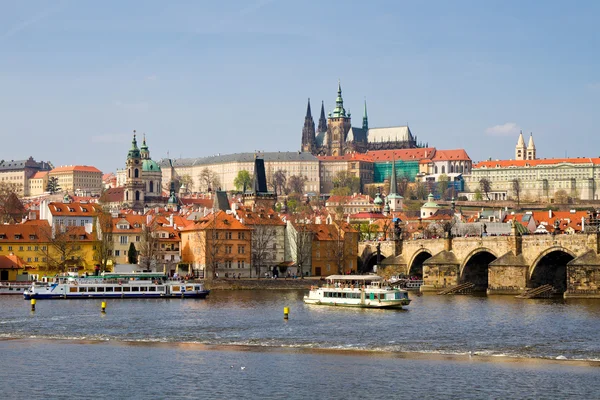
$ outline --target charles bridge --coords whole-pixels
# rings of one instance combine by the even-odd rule
[[[377,263],[389,273],[423,277],[422,291],[438,291],[468,282],[474,283],[474,290],[487,292],[487,294],[503,294],[518,295],[529,289],[550,285],[554,288],[555,292],[564,293],[564,298],[600,298],[600,233],[566,235],[519,235],[514,228],[511,236],[453,237],[435,239],[393,240],[378,242],[359,242],[359,254],[364,270],[371,270]],[[377,250],[379,244],[379,255]]]

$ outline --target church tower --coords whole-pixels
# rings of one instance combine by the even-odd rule
[[[530,136],[529,141],[527,147],[527,160],[535,160],[536,158],[536,152],[535,145],[533,139],[532,133],[530,133]]]
[[[351,127],[351,116],[349,112],[347,113],[343,106],[343,102],[341,84],[338,82],[338,89],[336,101],[336,106],[333,112],[329,113],[328,120],[327,142],[328,146],[327,154],[336,156],[343,155],[347,134]]]
[[[365,98],[364,107],[364,112],[363,116],[362,129],[366,131],[368,131],[368,124],[367,109],[366,100]]]
[[[315,124],[311,112],[310,99],[308,99],[307,111],[306,113],[304,125],[302,132],[302,138],[301,151],[313,153],[315,149]]]
[[[522,132],[521,130],[515,150],[515,160],[522,160],[526,159],[526,149]]]
[[[124,202],[132,209],[138,211],[143,210],[144,198],[144,184],[142,178],[142,156],[140,150],[137,145],[136,135],[134,130],[132,146],[128,153],[126,164],[126,178],[124,198]]]
[[[317,132],[322,133],[327,132],[327,122],[325,114],[324,106],[324,102],[322,100],[322,103],[320,115]]]

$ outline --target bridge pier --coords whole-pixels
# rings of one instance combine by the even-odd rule
[[[448,250],[445,250],[426,260],[423,264],[423,284],[420,288],[420,292],[436,292],[441,289],[457,285],[459,277],[459,263],[454,253]]]
[[[513,252],[509,252],[490,263],[488,269],[488,287],[486,293],[489,295],[495,294],[500,295],[517,295],[523,292],[527,286],[527,279],[529,267],[522,254],[515,256]]]
[[[591,250],[586,253],[574,259],[567,264],[567,290],[564,294],[564,298],[596,298],[600,299],[600,258],[595,251]]]

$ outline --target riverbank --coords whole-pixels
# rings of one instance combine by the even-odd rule
[[[272,279],[264,278],[258,279],[233,279],[221,278],[206,282],[206,287],[211,290],[273,290],[310,289],[311,286],[316,285],[320,282],[320,277],[309,277],[311,278],[299,279],[284,278]]]

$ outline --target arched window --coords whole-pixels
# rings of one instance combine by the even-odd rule
[[[435,174],[439,173],[438,172],[438,168],[439,167],[435,166]]]
[[[128,169],[128,177],[131,178],[131,171],[132,170]]]
[[[136,201],[139,201],[140,199],[140,192],[138,191],[136,191],[135,198]]]
[[[153,181],[150,181],[149,190],[149,192],[152,192],[150,193],[154,192],[154,185]]]
[[[128,201],[129,199],[129,195],[128,197],[129,193],[127,190],[125,193],[125,200]]]
[[[444,174],[445,174],[445,166],[442,166],[441,169],[441,173]]]
[[[137,178],[139,177],[139,170],[136,168],[134,172],[134,177]]]
[[[452,164],[450,167],[450,173],[453,173],[454,171],[454,167]]]

